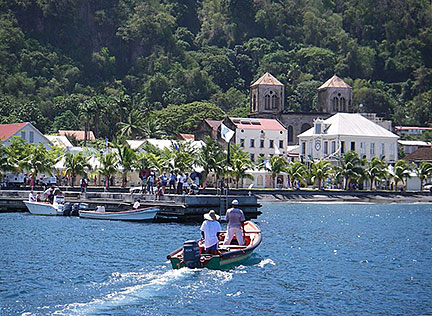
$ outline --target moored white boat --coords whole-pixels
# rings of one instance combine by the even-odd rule
[[[48,202],[36,202],[24,201],[25,204],[31,214],[36,215],[63,215],[63,205],[64,199],[61,197],[55,197],[54,199],[54,203],[52,204]]]
[[[153,220],[159,210],[159,207],[150,207],[146,208],[143,208],[125,211],[111,212],[97,211],[93,211],[79,210],[79,216],[83,218],[91,219],[112,220],[137,221],[149,221]]]

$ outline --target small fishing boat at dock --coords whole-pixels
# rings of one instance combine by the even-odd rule
[[[142,208],[124,211],[105,212],[104,209],[99,208],[99,209],[95,211],[85,210],[79,210],[79,217],[89,219],[112,220],[135,221],[152,221],[155,217],[158,211],[160,210],[159,207],[149,207],[145,208]]]
[[[194,241],[195,240],[185,242],[183,247],[175,251],[166,257],[170,260],[173,269],[179,269],[184,267],[195,268],[199,268],[220,269],[245,260],[250,257],[253,252],[260,244],[262,240],[261,231],[259,227],[254,223],[248,220],[244,225],[245,245],[243,246],[231,244],[232,245],[223,245],[223,241],[225,237],[226,232],[222,232],[220,235],[220,240],[217,254],[210,254],[204,253],[204,240]]]
[[[36,215],[52,215],[56,216],[59,215],[63,215],[64,202],[64,198],[63,197],[59,197],[55,196],[52,204],[49,202],[24,201],[24,203],[31,214]]]

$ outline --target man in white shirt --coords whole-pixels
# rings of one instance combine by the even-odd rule
[[[204,244],[205,252],[212,254],[217,254],[218,250],[219,237],[219,233],[222,231],[220,223],[218,221],[220,216],[216,214],[214,210],[209,210],[211,211],[203,216],[205,220],[202,224],[200,228],[202,235],[204,239]]]
[[[239,203],[238,200],[232,200],[232,208],[228,209],[226,215],[226,221],[228,222],[227,227],[227,233],[224,241],[224,245],[229,245],[234,237],[235,236],[239,245],[244,245],[244,237],[243,239],[244,231],[244,226],[245,218],[244,214],[242,210],[238,208]]]
[[[31,190],[29,194],[29,196],[28,201],[31,202],[36,202],[36,200],[34,196],[33,190]]]

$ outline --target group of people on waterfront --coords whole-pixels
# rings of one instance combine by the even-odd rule
[[[204,221],[200,228],[204,242],[204,249],[206,253],[213,254],[217,254],[218,252],[219,241],[222,230],[221,226],[219,222],[220,217],[214,210],[210,210],[209,213],[204,215]],[[231,201],[232,207],[228,209],[225,218],[227,222],[227,231],[223,243],[225,245],[230,245],[234,237],[236,238],[238,245],[244,245],[244,224],[246,220],[243,211],[238,207],[239,203],[238,200]]]
[[[178,173],[172,170],[169,174],[164,170],[159,176],[154,172],[143,172],[140,176],[142,181],[141,184],[141,189],[143,193],[153,194],[157,197],[163,196],[165,193],[172,194],[187,195],[194,194],[198,194],[199,190],[200,181],[200,177],[199,173],[195,172],[190,174],[186,173]]]
[[[51,186],[44,191],[41,196],[40,192],[37,192],[35,196],[34,192],[33,188],[29,194],[28,201],[31,202],[45,202],[53,204],[55,195],[56,196],[61,196],[63,195],[62,191],[58,188],[56,188],[53,186]]]

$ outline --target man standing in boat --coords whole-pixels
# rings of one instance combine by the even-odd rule
[[[204,215],[204,219],[205,219],[200,228],[202,235],[204,239],[204,244],[205,252],[212,254],[217,254],[219,239],[219,233],[222,231],[220,223],[218,221],[220,217],[216,214],[214,210],[210,210],[210,212]]]
[[[235,235],[239,245],[244,245],[244,240],[243,235],[245,218],[244,214],[242,210],[238,208],[238,204],[239,204],[238,200],[232,200],[232,208],[228,209],[226,215],[226,220],[228,224],[227,227],[227,233],[224,241],[224,245],[229,245]]]

